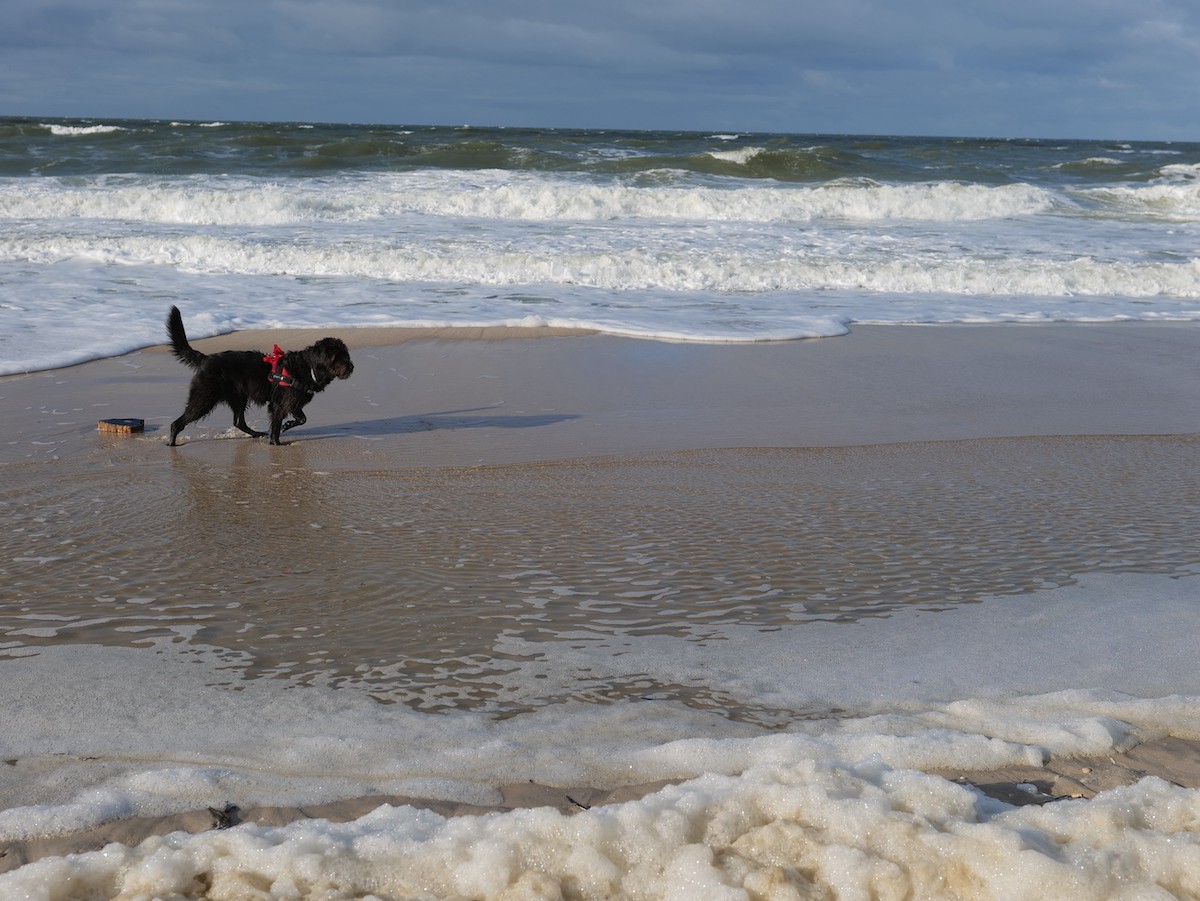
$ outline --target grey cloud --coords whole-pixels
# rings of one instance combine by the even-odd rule
[[[931,0],[845,0],[835,3],[795,0],[572,0],[405,0],[70,0],[8,0],[0,10],[0,39],[9,71],[29,73],[1,95],[12,112],[125,115],[297,118],[636,127],[1045,134],[1062,127],[1082,134],[1187,133],[1200,84],[1200,8],[1190,0]]]

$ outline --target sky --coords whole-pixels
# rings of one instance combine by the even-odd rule
[[[845,134],[1200,140],[1200,3],[1195,0],[5,0],[0,7],[0,116],[336,122],[406,124],[705,130]]]

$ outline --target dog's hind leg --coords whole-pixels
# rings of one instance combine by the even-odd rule
[[[189,393],[188,399],[183,413],[171,423],[170,431],[169,446],[176,446],[176,440],[180,432],[189,424],[203,418],[209,414],[219,400],[204,392],[193,389]]]
[[[230,405],[233,411],[233,419],[235,427],[247,434],[253,437],[266,437],[267,433],[253,429],[246,424],[245,415],[247,405],[245,401],[235,402],[231,400]]]
[[[194,420],[188,420],[186,413],[172,422],[170,429],[170,436],[168,445],[173,447],[177,445],[177,436],[188,423]]]

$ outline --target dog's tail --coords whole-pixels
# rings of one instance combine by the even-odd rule
[[[167,320],[167,330],[173,352],[179,360],[193,369],[198,368],[206,357],[206,355],[192,348],[188,341],[180,312],[177,307],[172,306]]]

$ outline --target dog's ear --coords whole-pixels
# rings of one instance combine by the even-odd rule
[[[343,341],[336,338],[328,337],[320,340],[309,348],[310,355],[325,371],[330,378],[348,378],[353,371],[353,366],[348,349]]]
[[[332,361],[338,359],[339,357],[348,358],[348,351],[344,342],[336,338],[327,337],[321,339],[312,346],[312,350],[326,359]]]

